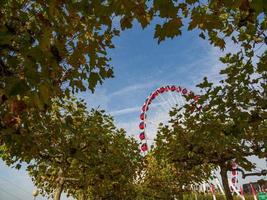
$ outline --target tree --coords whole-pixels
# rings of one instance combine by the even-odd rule
[[[143,175],[138,181],[137,188],[139,192],[137,193],[139,194],[137,199],[174,199],[176,195],[180,194],[181,190],[181,186],[177,180],[179,176],[175,171],[172,171],[171,166],[168,166],[162,159],[159,163],[152,154],[146,156],[146,163],[142,171]]]
[[[65,103],[54,102],[52,106],[54,110],[50,113],[49,124],[43,121],[38,124],[33,124],[32,129],[39,137],[31,138],[33,143],[38,142],[39,138],[43,136],[42,141],[47,141],[42,143],[40,148],[34,156],[35,159],[28,164],[27,169],[35,184],[41,191],[42,195],[51,196],[56,200],[59,200],[63,190],[69,195],[81,200],[90,198],[99,199],[130,199],[135,195],[133,181],[135,178],[137,169],[141,166],[141,159],[137,142],[132,138],[126,137],[125,131],[116,129],[113,123],[113,119],[102,111],[94,110],[87,112],[84,104],[73,100],[63,102]],[[8,163],[12,163],[16,164],[21,161],[11,157],[12,153],[8,147],[3,158]]]
[[[49,103],[50,97],[66,95],[71,91],[85,91],[86,85],[92,92],[99,81],[101,84],[104,79],[112,77],[113,73],[112,68],[109,64],[110,59],[107,55],[107,50],[114,48],[112,42],[112,38],[118,35],[120,30],[131,27],[132,20],[137,19],[144,27],[149,23],[149,17],[144,2],[128,1],[62,1],[58,2],[52,1],[11,0],[1,1],[1,8],[0,12],[1,20],[0,28],[1,34],[0,46],[1,52],[0,56],[1,82],[1,98],[3,102],[8,101],[18,95],[22,98],[26,96],[32,100],[35,107],[42,108]],[[114,25],[114,17],[121,21],[120,26]]]
[[[267,43],[266,31],[267,27],[266,17],[267,9],[266,1],[262,0],[257,1],[241,0],[220,1],[212,0],[204,2],[198,0],[187,0],[183,2],[174,0],[162,1],[154,0],[152,8],[155,17],[166,19],[167,20],[161,20],[162,23],[157,24],[155,28],[155,33],[154,37],[160,42],[168,38],[172,38],[181,34],[182,33],[181,29],[186,23],[188,30],[192,30],[196,29],[200,30],[200,37],[204,39],[208,38],[211,44],[220,48],[223,49],[225,48],[226,39],[228,38],[239,44],[250,52],[254,52],[255,45],[261,43]]]
[[[168,162],[168,157],[165,156],[163,152],[156,152],[161,150],[156,147],[145,157],[144,166],[142,172],[141,172],[136,184],[138,193],[137,199],[183,199],[183,193],[191,190],[191,185],[206,179],[210,176],[209,166],[198,166],[193,169],[189,170],[185,170],[185,168],[177,168],[173,162]]]
[[[0,144],[6,145],[10,144],[19,148],[18,140],[13,140],[15,134],[26,134],[29,118],[36,119],[46,115],[50,106],[52,98],[60,98],[69,97],[71,93],[84,91],[88,88],[93,92],[97,83],[102,83],[104,79],[113,77],[113,70],[109,63],[110,59],[107,54],[108,50],[114,48],[111,39],[117,36],[122,29],[130,28],[133,20],[137,19],[143,27],[149,23],[150,15],[146,10],[147,7],[144,1],[88,1],[84,0],[80,1],[57,1],[5,0],[0,2],[0,121]],[[30,139],[34,132],[28,132],[29,137],[25,139],[27,143],[31,143]],[[120,25],[117,25],[116,20],[120,20]],[[32,146],[37,148],[33,142]]]
[[[265,53],[257,63],[250,61],[242,60],[242,53],[240,52],[234,55],[228,54],[220,60],[228,66],[220,72],[226,76],[219,85],[214,85],[205,78],[203,82],[197,86],[203,90],[204,94],[200,96],[198,102],[193,102],[193,96],[187,96],[188,104],[185,106],[186,110],[184,114],[179,113],[180,109],[174,109],[171,113],[172,118],[170,126],[161,127],[158,134],[158,140],[157,145],[171,163],[175,163],[179,166],[185,165],[188,169],[204,164],[209,164],[220,169],[224,188],[226,192],[227,199],[232,199],[228,184],[227,171],[232,170],[232,161],[236,162],[241,167],[246,170],[252,170],[255,166],[246,158],[251,155],[256,155],[260,157],[266,157],[267,110],[266,101],[266,70],[267,58]],[[200,106],[202,109],[195,109]]]
[[[166,21],[156,26],[155,36],[160,42],[166,38],[175,36],[181,34],[180,30],[183,25],[182,18],[190,16],[188,30],[198,29],[201,31],[199,36],[204,39],[208,38],[211,44],[224,49],[227,40],[232,40],[236,45],[238,52],[237,54],[230,53],[221,58],[222,63],[226,65],[225,69],[220,72],[227,77],[218,85],[215,85],[205,79],[199,86],[204,91],[198,103],[198,107],[203,107],[202,111],[197,111],[194,103],[187,105],[187,110],[184,116],[179,114],[179,109],[174,110],[172,114],[173,118],[170,127],[161,127],[158,137],[163,140],[157,143],[161,151],[166,153],[165,154],[172,163],[176,163],[179,167],[183,163],[190,168],[205,163],[211,164],[215,167],[220,165],[224,187],[226,191],[227,199],[232,199],[230,193],[226,174],[228,170],[231,170],[231,164],[234,159],[239,165],[248,170],[252,169],[253,165],[245,158],[249,155],[257,155],[261,157],[266,156],[266,75],[267,66],[266,50],[259,51],[260,48],[265,45],[267,40],[266,33],[266,16],[267,4],[263,1],[256,1],[240,0],[236,1],[208,1],[206,4],[199,1],[187,1],[183,3],[172,1],[165,1],[165,7],[174,12],[168,12],[161,6],[160,1],[154,3],[158,11],[159,17],[167,18],[167,23]],[[192,102],[189,96],[188,101]],[[173,25],[175,21],[177,25]]]

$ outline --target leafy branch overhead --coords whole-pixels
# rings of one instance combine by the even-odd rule
[[[226,40],[231,40],[236,43],[240,44],[247,50],[254,48],[256,44],[267,43],[266,31],[267,27],[267,18],[266,14],[267,10],[267,6],[266,1],[262,0],[256,1],[242,0],[220,1],[213,0],[205,3],[199,0],[187,1],[173,1],[169,0],[165,1],[160,1],[154,0],[152,8],[155,18],[163,19],[160,25],[156,25],[154,38],[157,38],[159,42],[168,38],[173,38],[181,33],[181,28],[186,25],[188,30],[198,29],[200,33],[199,36],[204,39],[207,38],[213,45],[224,49]],[[172,23],[178,19],[183,19],[178,23]],[[160,31],[159,32],[159,27],[166,27]],[[172,28],[168,28],[169,25]]]
[[[17,95],[22,97],[26,96],[34,101],[35,104],[42,106],[49,103],[48,98],[56,96],[61,96],[70,92],[85,91],[87,86],[92,92],[98,83],[102,83],[104,79],[113,77],[113,70],[109,63],[110,59],[107,55],[107,50],[115,47],[112,43],[112,38],[119,35],[120,29],[128,28],[133,19],[138,19],[144,26],[148,24],[149,17],[144,2],[128,1],[109,1],[103,2],[99,1],[33,1],[28,0],[24,1],[2,1],[0,12],[1,21],[0,26],[0,46],[1,52],[0,56],[1,78],[1,96],[9,99]],[[114,25],[115,18],[121,18],[121,28]]]
[[[3,126],[9,126],[8,124],[19,124],[15,117],[11,118],[6,115],[14,104],[21,109],[18,115],[27,108],[39,109],[44,110],[49,106],[51,97],[62,97],[73,92],[85,91],[88,87],[93,92],[98,83],[102,83],[107,78],[113,77],[113,70],[107,52],[114,47],[111,40],[119,35],[120,31],[132,27],[134,21],[138,21],[144,29],[152,20],[156,21],[154,38],[158,38],[158,42],[181,35],[183,27],[188,25],[188,30],[199,29],[200,37],[209,39],[210,43],[223,49],[228,38],[239,44],[244,50],[247,56],[252,57],[258,44],[266,44],[266,5],[263,0],[255,1],[244,0],[226,1],[210,1],[203,3],[197,0],[180,2],[169,0],[165,1],[161,0],[147,1],[126,1],[122,0],[110,1],[35,1],[25,0],[23,1],[1,1],[0,15],[1,19],[0,26],[0,52],[1,86],[0,90],[1,100],[1,119],[7,118]],[[17,106],[17,99],[23,107]]]
[[[110,64],[111,59],[108,55],[108,51],[114,48],[112,41],[113,38],[119,36],[121,29],[129,28],[129,24],[136,18],[144,27],[149,23],[150,15],[147,10],[145,1],[56,1],[7,0],[0,2],[0,112],[0,144],[9,145],[14,146],[19,141],[21,136],[28,135],[24,142],[36,146],[31,140],[35,136],[35,132],[29,132],[29,127],[32,119],[46,118],[51,110],[52,100],[56,98],[61,99],[71,96],[71,93],[76,93],[87,89],[94,91],[97,84],[102,84],[105,79],[113,77],[113,68]],[[22,152],[26,153],[25,149],[19,149],[23,146],[17,145],[18,150],[14,155],[21,155]],[[117,19],[122,20],[121,27],[116,24]]]

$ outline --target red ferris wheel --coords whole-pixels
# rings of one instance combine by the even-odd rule
[[[195,95],[187,89],[179,86],[173,85],[167,85],[158,88],[153,91],[146,99],[141,109],[140,120],[141,120],[139,126],[140,132],[139,137],[142,142],[141,147],[141,151],[145,152],[149,150],[149,141],[153,141],[155,137],[156,130],[158,125],[158,123],[168,123],[169,111],[174,107],[178,107],[182,108],[185,104],[185,95],[193,94],[195,102],[198,100],[199,96]],[[150,127],[154,125],[154,129]],[[179,112],[183,112],[183,108],[182,110]],[[154,114],[150,113],[154,111]]]

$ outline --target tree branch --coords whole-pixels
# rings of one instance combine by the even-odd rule
[[[241,172],[242,176],[243,180],[244,179],[249,176],[260,176],[267,175],[267,170],[263,170],[260,172],[249,173],[245,173],[245,171],[243,169],[239,168],[235,169],[231,171],[237,171]]]

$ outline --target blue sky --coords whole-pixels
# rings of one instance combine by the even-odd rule
[[[198,83],[206,76],[215,81],[219,79],[218,72],[221,66],[217,58],[222,54],[219,50],[209,45],[207,41],[200,39],[197,32],[190,32],[184,31],[182,36],[174,39],[165,41],[159,46],[153,36],[153,25],[143,31],[137,24],[133,29],[124,31],[119,38],[114,39],[115,49],[111,50],[109,54],[112,58],[112,65],[114,65],[115,78],[104,81],[103,85],[98,86],[95,93],[85,92],[78,95],[80,97],[85,99],[89,107],[99,107],[104,109],[109,113],[113,114],[117,126],[126,129],[128,134],[134,136],[138,136],[138,126],[140,109],[145,99],[153,90],[162,85],[171,84],[179,85],[187,88],[193,91],[198,92],[195,86]],[[32,199],[31,194],[34,187],[24,169],[18,171],[7,167],[0,161],[0,200]],[[226,51],[235,51],[235,46],[230,45]],[[158,122],[155,115],[154,120]],[[43,199],[39,197],[36,199]]]
[[[94,95],[87,92],[79,95],[86,100],[89,106],[95,107],[99,106],[114,115],[118,126],[122,125],[122,127],[127,129],[129,135],[134,135],[138,129],[130,128],[130,126],[137,123],[140,107],[142,106],[145,99],[153,90],[162,85],[171,84],[180,85],[188,88],[194,91],[196,90],[195,86],[205,75],[209,75],[214,80],[219,68],[217,58],[220,52],[209,45],[207,41],[199,39],[197,32],[185,32],[182,36],[172,40],[168,40],[158,45],[156,40],[153,37],[153,26],[141,31],[137,24],[133,29],[123,32],[120,37],[114,40],[116,49],[110,51],[115,73],[115,78],[105,81],[103,85],[99,86]],[[123,126],[127,122],[127,127]]]

